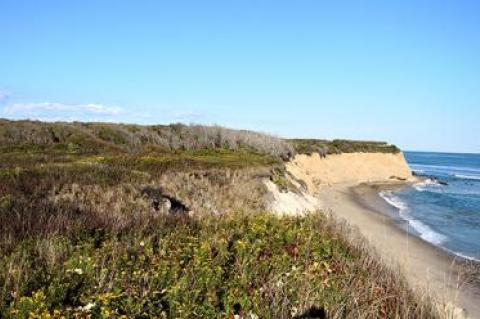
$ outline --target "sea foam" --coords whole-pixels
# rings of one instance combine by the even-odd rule
[[[462,166],[441,165],[437,165],[417,164],[410,164],[410,167],[415,170],[421,170],[426,171],[439,170],[452,171],[459,170],[472,173],[480,173],[480,169],[474,167]]]
[[[474,257],[458,252],[452,250],[444,247],[440,247],[451,254],[455,255],[464,259],[471,261],[480,262],[480,259]]]
[[[403,201],[391,191],[383,191],[378,194],[387,202],[387,203],[394,207],[398,209],[400,217],[404,220],[419,234],[422,239],[435,245],[439,245],[443,243],[448,237],[436,232],[427,225],[417,219],[414,219],[409,216],[409,211],[410,209],[407,204]]]
[[[455,177],[462,179],[473,180],[480,180],[480,175],[467,175],[459,174],[455,174]]]
[[[427,190],[427,188],[433,186],[433,187],[437,187],[441,186],[438,181],[430,178],[427,179],[421,182],[414,184],[413,187],[418,191],[423,192]]]

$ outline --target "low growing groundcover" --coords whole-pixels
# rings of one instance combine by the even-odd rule
[[[278,216],[268,213],[252,214],[240,213],[219,217],[188,218],[163,216],[148,228],[113,234],[100,229],[68,236],[54,235],[25,239],[0,261],[0,313],[3,318],[231,318],[289,318],[314,313],[320,316],[353,318],[362,317],[410,317],[408,313],[423,312],[429,307],[418,302],[398,277],[386,270],[361,248],[346,239],[343,228],[320,212],[300,217]]]

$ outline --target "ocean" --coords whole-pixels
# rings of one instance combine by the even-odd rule
[[[391,205],[396,208],[398,214],[397,219],[403,221],[399,224],[410,232],[418,236],[426,241],[462,258],[480,261],[480,154],[462,154],[419,152],[405,152],[405,157],[411,168],[417,175],[426,177],[426,181],[395,191],[383,191],[379,194]]]

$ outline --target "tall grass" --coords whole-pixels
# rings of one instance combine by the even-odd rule
[[[145,189],[153,189],[162,197],[174,198],[188,207],[191,214],[204,215],[220,215],[239,210],[259,211],[265,209],[265,192],[261,180],[269,176],[271,168],[264,166],[241,167],[235,166],[230,167],[230,159],[218,166],[201,160],[190,165],[174,163],[166,165],[159,159],[159,165],[155,161],[144,164],[141,159],[129,158],[127,162],[123,157],[115,161],[114,158],[93,160],[81,157],[80,161],[56,164],[55,163],[0,169],[0,247],[6,252],[22,240],[32,236],[47,235],[52,233],[69,235],[78,231],[100,228],[115,233],[133,228],[140,229],[158,217],[159,212],[155,211],[155,202],[159,198],[153,198]]]

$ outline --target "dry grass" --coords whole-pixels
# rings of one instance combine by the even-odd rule
[[[246,168],[209,168],[186,170],[157,170],[156,166],[133,170],[128,167],[118,168],[118,161],[114,164],[82,163],[74,162],[60,165],[45,165],[28,168],[4,169],[0,171],[0,248],[8,250],[15,246],[17,242],[33,236],[46,236],[50,234],[73,234],[84,230],[103,229],[115,233],[130,229],[142,229],[146,227],[163,212],[155,210],[155,201],[165,197],[176,200],[190,210],[190,214],[211,215],[220,215],[235,211],[247,210],[253,212],[265,209],[265,191],[261,180],[269,176],[270,168],[265,166]],[[154,198],[147,188],[156,191],[161,198]]]

